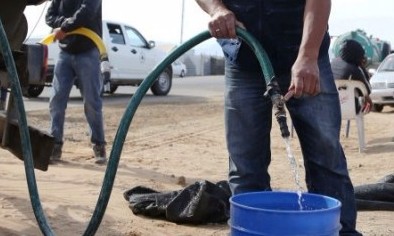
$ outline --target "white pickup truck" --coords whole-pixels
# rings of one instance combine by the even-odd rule
[[[149,41],[134,27],[120,23],[109,21],[103,21],[103,33],[102,38],[107,50],[111,70],[109,79],[104,86],[103,92],[113,94],[119,86],[139,86],[146,77],[150,74],[157,64],[161,62],[165,57],[166,53],[155,46],[155,41]],[[53,69],[57,59],[57,55],[60,49],[56,43],[52,43],[48,48],[48,64],[47,75],[45,84],[39,84],[31,85],[31,87],[29,97],[36,97],[40,95],[45,86],[51,86],[53,75]],[[173,72],[171,64],[158,78],[151,88],[152,94],[160,96],[166,95],[171,91]],[[75,85],[78,86],[77,80]]]

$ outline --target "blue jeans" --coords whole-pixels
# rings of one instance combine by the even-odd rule
[[[52,85],[52,94],[51,94],[49,106],[51,118],[51,128],[50,132],[54,137],[56,143],[63,143],[63,134],[65,118],[65,113],[70,93],[76,79],[78,79],[78,85],[83,99],[85,116],[89,125],[91,136],[91,142],[99,145],[105,143],[102,108],[102,100],[101,95],[102,81],[100,71],[99,53],[97,49],[93,49],[79,54],[70,54],[62,50],[60,52],[58,60],[55,66],[54,77]]]
[[[308,192],[321,194],[333,197],[342,202],[341,222],[342,226],[341,235],[361,235],[355,230],[356,220],[356,214],[354,190],[347,169],[347,164],[343,150],[339,140],[341,123],[340,104],[328,58],[319,60],[321,93],[316,97],[305,96],[299,99],[290,99],[286,104],[299,139],[303,155]],[[252,191],[271,191],[270,178],[268,168],[271,161],[270,141],[270,135],[272,124],[272,104],[270,98],[263,96],[267,86],[261,74],[242,71],[226,66],[225,120],[227,145],[229,153],[229,181],[231,189],[234,194]],[[287,91],[290,78],[278,78],[282,91]]]

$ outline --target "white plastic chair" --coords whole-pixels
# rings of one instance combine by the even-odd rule
[[[347,120],[346,131],[346,138],[349,134],[350,125],[350,121],[354,119],[356,121],[359,143],[359,152],[363,152],[365,149],[365,138],[363,112],[356,113],[355,97],[355,93],[356,89],[360,90],[364,95],[367,94],[367,90],[365,86],[362,82],[353,80],[335,80],[335,82],[339,95],[341,107],[342,120]],[[363,106],[364,100],[360,98],[359,102],[361,107]]]

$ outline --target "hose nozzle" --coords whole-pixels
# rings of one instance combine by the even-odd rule
[[[287,119],[286,112],[284,106],[285,103],[283,97],[280,95],[275,95],[270,97],[273,103],[273,106],[274,114],[280,127],[281,135],[284,138],[286,138],[290,136],[289,127],[288,129],[287,123]]]
[[[279,86],[274,77],[269,84],[267,86],[267,90],[266,95],[270,96],[273,106],[273,111],[280,128],[281,135],[284,139],[285,138],[289,137],[290,135],[289,129],[287,125],[287,118],[285,108],[285,100],[281,94],[280,91]]]

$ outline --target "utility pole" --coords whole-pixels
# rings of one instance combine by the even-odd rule
[[[181,16],[181,23],[180,38],[180,44],[184,43],[183,42],[183,37],[184,21],[184,12],[185,4],[185,0],[182,0]]]

